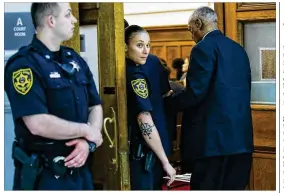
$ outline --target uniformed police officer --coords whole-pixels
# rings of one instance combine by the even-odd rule
[[[15,127],[16,141],[13,146],[13,155],[15,163],[14,189],[62,190],[93,190],[91,171],[86,163],[89,153],[102,144],[101,130],[102,126],[102,111],[101,102],[90,69],[84,60],[72,49],[59,45],[64,41],[71,38],[77,21],[72,14],[69,3],[33,3],[31,7],[31,15],[37,33],[29,46],[23,47],[13,56],[9,60],[5,68],[5,90],[8,96],[11,106]],[[38,170],[34,170],[36,166]]]
[[[166,127],[164,118],[162,118],[163,109],[159,109],[163,102],[159,84],[154,83],[149,71],[146,71],[143,67],[149,55],[150,48],[149,37],[148,33],[142,28],[136,25],[132,25],[125,29],[125,47],[127,70],[127,81],[128,121],[130,148],[130,163],[131,185],[131,190],[146,190],[161,189],[160,182],[162,179],[162,167],[170,178],[168,184],[172,183],[175,177],[176,172],[169,162],[167,156],[167,152],[169,152],[169,142],[166,134]]]

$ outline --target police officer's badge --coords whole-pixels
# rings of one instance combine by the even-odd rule
[[[77,62],[76,62],[73,60],[69,62],[73,67],[73,68],[77,70],[78,73],[80,69],[80,67]]]
[[[33,83],[33,76],[32,72],[30,68],[25,68],[27,69],[21,69],[14,72],[13,73],[12,79],[15,90],[19,93],[23,95],[27,94],[32,87]]]
[[[136,94],[142,98],[144,98],[144,99],[148,97],[148,93],[147,84],[145,80],[146,79],[135,79],[137,80],[132,80],[131,83],[133,89]]]

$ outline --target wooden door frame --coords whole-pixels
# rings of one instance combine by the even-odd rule
[[[218,18],[218,26],[220,30],[224,32],[224,34],[235,41],[243,45],[243,40],[242,27],[242,23],[246,22],[259,21],[276,21],[276,6],[271,3],[252,3],[237,3],[215,3],[214,8],[217,14]],[[258,12],[254,11],[258,10]]]
[[[217,19],[218,23],[218,26],[219,30],[225,34],[225,28],[224,24],[225,26],[224,21],[225,17],[224,16],[224,3],[216,3],[215,1],[214,6],[214,11],[216,12],[218,20]]]
[[[116,112],[117,116],[117,120],[118,146],[117,152],[118,156],[117,164],[119,165],[118,171],[120,183],[117,189],[124,190],[130,190],[130,180],[128,158],[128,145],[127,141],[128,137],[127,117],[126,90],[126,76],[124,42],[124,18],[123,3],[99,3],[98,22],[98,34],[99,58],[100,74],[107,74],[104,71],[103,64],[108,63],[113,64],[116,74],[113,81],[108,81],[109,77],[106,79],[101,77],[100,81],[100,85],[101,95],[102,99],[110,97],[110,95],[106,95],[104,91],[106,87],[114,87],[115,89],[114,102],[117,107]],[[104,105],[103,109],[107,115],[111,115],[110,106]]]
[[[104,189],[121,190],[130,190],[130,180],[128,158],[128,145],[127,141],[128,137],[127,128],[127,117],[126,94],[125,63],[124,40],[124,19],[123,3],[79,3],[79,21],[80,25],[97,25],[98,29],[98,54],[99,80],[100,96],[103,102],[103,106],[104,117],[113,117],[111,107],[118,107],[114,109],[116,113],[117,136],[115,140],[118,147],[118,149],[109,149],[109,140],[104,136],[104,142],[102,147],[98,149],[97,155],[102,155],[104,152],[109,151],[113,153],[113,156],[103,161],[109,161],[109,164],[101,163],[99,164],[108,165],[106,168],[102,168],[105,174],[109,174],[118,167],[118,171],[114,174],[105,177],[101,179],[105,185]],[[114,133],[114,126],[109,123],[108,128],[109,135],[113,137]],[[110,72],[107,78],[101,76],[101,74],[106,74],[111,71],[115,71],[115,75]],[[99,159],[103,159],[94,154],[94,162]],[[92,171],[96,174],[95,170]],[[110,66],[114,66],[111,69]],[[105,104],[104,101],[108,101]],[[115,160],[117,154],[117,160]]]

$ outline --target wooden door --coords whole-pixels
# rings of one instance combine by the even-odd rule
[[[215,9],[217,13],[219,22],[218,24],[220,29],[224,32],[226,36],[241,44],[246,50],[250,59],[252,75],[252,98],[251,102],[254,134],[254,150],[250,182],[247,188],[253,190],[276,190],[276,103],[275,99],[276,95],[274,91],[276,88],[276,65],[276,37],[274,32],[276,29],[276,3],[215,3]],[[255,96],[255,92],[257,88],[262,89],[262,93]]]
[[[122,3],[99,3],[98,20],[98,30],[99,62],[100,87],[104,113],[104,144],[102,149],[95,156],[94,163],[98,158],[105,161],[101,164],[94,168],[94,173],[103,165],[106,167],[104,173],[106,181],[104,181],[104,189],[111,190],[130,190],[130,184],[129,174],[128,153],[127,119],[126,106],[126,91],[124,39],[124,22],[123,17],[124,15]]]
[[[104,123],[103,145],[96,150],[92,157],[92,171],[94,179],[95,190],[130,190],[128,155],[127,130],[126,97],[124,40],[124,24],[123,17],[124,15],[122,3],[72,3],[72,10],[80,8],[77,17],[80,25],[97,25],[97,42],[88,41],[86,44],[97,44],[98,48],[98,58],[99,84],[100,96],[102,100]],[[70,45],[74,48],[80,48],[79,36],[77,33],[77,39],[65,44]],[[89,63],[89,66],[94,65]]]

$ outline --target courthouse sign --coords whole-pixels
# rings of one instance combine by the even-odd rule
[[[33,25],[31,16],[29,12],[14,12],[8,13],[6,12],[4,16],[4,49],[7,50],[16,50],[20,48],[22,46],[29,44],[33,37],[35,30]]]

